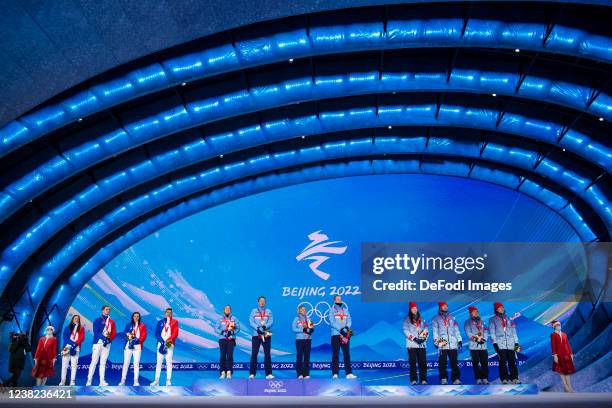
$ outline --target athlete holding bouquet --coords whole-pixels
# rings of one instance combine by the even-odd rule
[[[102,316],[93,321],[93,334],[94,332],[93,347],[91,361],[89,368],[88,376],[86,385],[91,387],[94,371],[99,360],[99,368],[100,386],[108,386],[105,380],[105,371],[107,358],[110,352],[111,344],[117,334],[114,320],[110,316],[110,306],[106,305],[102,307]]]
[[[469,339],[469,346],[473,369],[474,375],[476,380],[476,384],[488,384],[488,353],[487,348],[488,330],[479,314],[478,309],[474,306],[469,306],[470,317],[465,322],[464,327],[466,334]]]
[[[338,378],[339,368],[339,354],[340,348],[342,348],[346,377],[348,379],[358,378],[352,372],[350,356],[350,346],[349,342],[353,332],[351,328],[352,320],[347,306],[343,303],[340,295],[334,296],[334,303],[330,311],[330,316],[332,355],[332,378]]]
[[[311,343],[311,337],[314,332],[314,324],[308,317],[305,306],[302,305],[298,307],[298,315],[293,319],[292,329],[296,337],[296,368],[298,379],[309,379]]]
[[[230,304],[224,307],[224,313],[220,318],[216,328],[217,333],[219,336],[220,360],[220,379],[231,379],[233,372],[233,354],[236,343],[236,336],[240,329],[240,324],[236,317],[232,315]]]
[[[158,322],[156,327],[157,351],[157,355],[155,379],[151,384],[151,386],[158,386],[164,359],[166,363],[166,374],[167,372],[166,386],[171,386],[172,366],[172,360],[176,339],[178,338],[179,330],[178,321],[173,318],[173,313],[172,308],[167,308],[165,311],[164,318]]]
[[[266,379],[273,379],[272,371],[271,352],[271,341],[272,335],[271,328],[274,321],[272,311],[266,307],[266,300],[264,296],[258,297],[258,306],[251,311],[249,318],[249,324],[253,330],[252,343],[252,348],[250,364],[250,373],[249,378],[254,379],[257,368],[257,357],[261,346],[263,346],[264,352],[264,366]]]
[[[457,385],[461,384],[460,377],[460,371],[458,367],[458,351],[462,349],[462,339],[458,325],[454,318],[448,311],[448,304],[442,300],[439,304],[439,311],[432,321],[433,334],[435,347],[439,349],[439,374],[442,385],[448,384],[447,360],[450,360],[451,370],[451,379],[453,384]]]
[[[84,339],[84,328],[81,324],[79,315],[73,315],[70,324],[63,330],[63,336],[64,346],[61,353],[62,355],[61,378],[59,385],[62,386],[66,385],[66,380],[68,368],[70,365],[70,385],[73,386],[75,385],[76,374],[80,349],[82,343]]]
[[[410,370],[410,380],[412,385],[417,384],[419,379],[422,385],[428,384],[427,383],[426,343],[429,333],[428,326],[421,317],[416,302],[409,302],[409,314],[404,321],[403,325],[403,329],[406,339],[406,346],[408,350]],[[417,379],[417,363],[420,378]]]
[[[126,326],[124,330],[125,335],[124,356],[121,381],[118,386],[124,386],[125,384],[130,362],[133,355],[134,373],[134,377],[133,386],[139,386],[138,377],[139,379],[139,366],[143,345],[147,335],[145,324],[141,320],[141,316],[139,312],[133,312],[130,322]]]

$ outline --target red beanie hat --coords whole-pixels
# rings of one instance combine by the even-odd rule
[[[444,301],[440,301],[438,304],[439,308],[440,308],[444,305],[448,306],[446,302]]]
[[[553,320],[551,324],[551,325],[553,328],[558,324],[560,325],[561,323],[559,321],[555,320]]]
[[[416,302],[412,301],[413,302],[409,302],[409,307],[410,309],[414,307],[416,308],[417,306]]]
[[[470,314],[474,312],[474,311],[478,311],[478,309],[474,306],[469,306],[468,309]]]
[[[498,308],[503,307],[503,304],[499,302],[495,302],[497,303],[494,303],[494,311],[497,311]]]

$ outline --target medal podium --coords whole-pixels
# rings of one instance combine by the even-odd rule
[[[422,385],[411,386],[407,385],[368,385],[357,380],[312,379],[308,380],[286,379],[253,379],[212,380],[206,379],[194,381],[192,386],[141,386],[137,387],[127,386],[90,387],[82,386],[73,387],[76,396],[106,397],[111,396],[159,396],[172,397],[176,396],[213,397],[248,396],[281,397],[383,397],[387,396],[402,397],[455,396],[471,396],[518,395],[538,395],[538,388],[533,384],[503,385]]]

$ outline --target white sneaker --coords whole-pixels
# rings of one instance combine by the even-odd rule
[[[303,378],[307,379],[310,379],[310,376],[308,375]]]
[[[458,379],[454,381],[453,380],[453,385],[461,385],[461,381]]]
[[[60,386],[65,386],[65,382],[61,382],[57,385]]]
[[[70,386],[76,386],[76,385],[75,381],[71,381],[70,384]]]
[[[134,381],[133,386],[139,386],[141,385],[137,382],[135,382]]]
[[[299,375],[298,378],[299,379],[303,379],[304,378],[303,375]]]
[[[338,374],[333,374],[332,379],[337,379],[338,378]]]
[[[118,385],[119,386],[125,386],[125,381],[122,380]]]
[[[481,383],[482,385],[482,380],[481,379],[477,379],[476,384],[480,385]]]
[[[226,376],[225,372],[221,372],[219,378],[220,379],[225,379],[225,374]]]
[[[255,375],[254,374],[250,374],[248,378],[250,379],[254,379],[255,377]]]
[[[446,385],[448,384],[448,380],[446,379],[442,379],[441,381],[441,385]]]
[[[226,371],[226,377],[227,379],[231,379],[232,377],[232,372],[230,371]]]
[[[92,385],[92,381],[88,379],[86,383],[86,386],[91,386]]]
[[[411,385],[416,385],[417,383],[417,381],[413,381],[412,380]]]
[[[347,374],[346,377],[348,379],[353,379],[357,378],[357,376],[351,373],[349,374]]]
[[[102,380],[99,385],[102,386],[108,386],[108,383],[106,381]]]
[[[165,385],[167,386],[171,386],[172,384],[171,385],[171,380],[167,380]]]
[[[159,386],[159,382],[158,380],[154,380],[154,381],[150,383],[150,386]]]
[[[274,379],[275,377],[271,374],[268,375],[267,374],[265,378],[268,379]]]

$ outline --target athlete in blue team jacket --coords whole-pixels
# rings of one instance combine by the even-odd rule
[[[432,321],[432,327],[434,339],[434,344],[439,350],[439,373],[442,384],[448,384],[448,374],[446,370],[447,358],[450,360],[451,368],[451,375],[452,383],[456,385],[461,384],[460,377],[460,372],[458,366],[458,352],[462,347],[462,337],[458,325],[453,317],[448,311],[448,307],[447,303],[443,301],[439,303],[439,311]]]
[[[257,366],[257,358],[260,346],[263,346],[264,352],[264,367],[267,380],[275,377],[272,374],[271,349],[271,345],[272,335],[271,328],[273,324],[273,315],[271,310],[266,307],[266,300],[264,296],[258,297],[258,306],[251,311],[249,318],[249,324],[253,330],[252,343],[252,348],[250,364],[250,373],[249,378],[251,379],[255,377]]]

